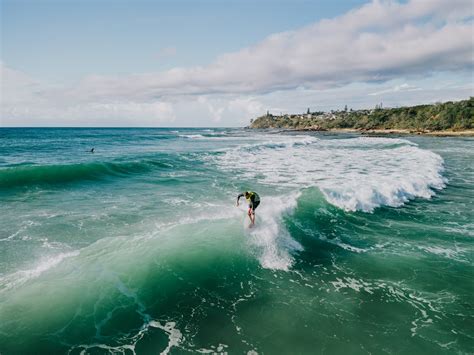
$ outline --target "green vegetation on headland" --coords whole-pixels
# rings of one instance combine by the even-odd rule
[[[321,131],[330,130],[348,130],[401,133],[413,133],[460,132],[464,131],[468,134],[474,134],[474,97],[466,100],[408,107],[390,108],[383,108],[378,105],[375,109],[353,110],[344,109],[340,111],[322,112],[312,112],[308,109],[306,114],[288,114],[277,116],[268,113],[251,121],[249,128],[261,129],[272,128]]]

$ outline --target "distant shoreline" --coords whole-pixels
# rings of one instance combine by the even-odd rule
[[[320,129],[304,128],[297,128],[293,129],[284,129],[288,131],[305,132],[315,132],[350,133],[360,133],[364,135],[419,135],[441,137],[474,137],[474,130],[459,130],[455,131],[451,130],[429,131],[420,131],[405,129],[368,129],[370,130],[347,128],[335,128],[324,130]]]
[[[249,129],[281,129],[295,131],[357,132],[362,134],[385,135],[390,134],[413,135],[442,136],[456,137],[461,136],[474,136],[474,96],[466,100],[408,107],[388,108],[382,108],[381,104],[372,109],[351,110],[346,105],[344,110],[326,112],[320,111],[311,112],[309,108],[306,113],[295,114],[273,115],[267,111],[267,114],[250,121]]]

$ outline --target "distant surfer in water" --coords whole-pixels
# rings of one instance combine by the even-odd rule
[[[92,148],[90,151],[90,153],[94,153],[95,148]]]
[[[245,191],[245,192],[238,195],[237,198],[237,206],[239,206],[239,201],[241,197],[245,197],[246,199],[249,204],[248,215],[250,219],[251,222],[250,227],[254,226],[255,224],[255,210],[258,206],[260,203],[260,199],[259,195],[255,192],[249,191]]]

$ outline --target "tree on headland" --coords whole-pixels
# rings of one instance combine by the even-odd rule
[[[461,130],[469,130],[474,129],[474,96],[469,99],[456,102],[450,102],[404,107],[384,108],[382,103],[376,105],[374,110],[365,109],[348,111],[346,104],[343,111],[329,111],[332,113],[316,112],[304,117],[293,115],[270,116],[267,110],[267,116],[260,117],[251,122],[252,128],[296,128],[317,127],[321,129],[342,128],[348,128],[365,130],[376,129],[404,129],[418,131]]]

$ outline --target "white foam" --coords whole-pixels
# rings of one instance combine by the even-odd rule
[[[5,291],[14,287],[17,287],[21,285],[30,280],[38,277],[45,272],[55,267],[59,264],[65,259],[79,255],[79,251],[71,251],[73,252],[60,253],[60,254],[42,259],[38,264],[38,265],[31,269],[17,271],[17,272],[7,275],[4,277],[0,278],[0,290]]]
[[[184,138],[195,139],[204,138],[204,136],[200,134],[191,134],[187,135],[180,135],[178,136]]]
[[[434,189],[443,189],[446,182],[442,175],[443,169],[443,159],[435,153],[421,149],[412,142],[402,139],[366,137],[337,139],[319,139],[309,136],[274,136],[262,135],[262,143],[242,145],[213,158],[221,169],[233,171],[236,176],[272,186],[300,188],[314,186],[319,188],[328,202],[348,211],[359,210],[369,212],[382,205],[397,207],[416,197],[429,198],[435,194]]]
[[[438,255],[444,256],[448,258],[452,258],[456,256],[457,256],[458,252],[455,250],[450,249],[448,248],[444,248],[436,246],[429,246],[425,247],[420,247],[420,249],[433,254]]]
[[[371,283],[360,279],[360,280],[354,278],[348,277],[344,277],[344,279],[336,278],[336,281],[332,281],[330,282],[338,292],[340,289],[349,288],[357,292],[359,292],[362,290],[368,293],[373,294],[374,290],[374,288]]]
[[[210,348],[211,349],[203,348],[196,350],[196,352],[204,354],[229,354],[227,353],[229,352],[225,351],[228,347],[228,345],[220,343],[216,346],[211,345]]]
[[[253,250],[255,251],[262,267],[277,270],[288,270],[293,264],[293,259],[292,254],[303,249],[301,245],[291,237],[283,225],[282,220],[284,215],[292,212],[296,206],[296,201],[299,195],[298,193],[291,196],[277,197],[265,197],[262,203],[256,211],[256,226],[248,230],[248,241]],[[246,229],[249,222],[247,217],[245,221]]]
[[[443,247],[439,246],[418,246],[418,249],[422,250],[425,252],[442,257],[460,262],[469,262],[469,258],[466,258],[465,255],[469,255],[469,251],[467,249],[461,248],[454,244],[454,248]]]
[[[261,149],[270,148],[286,148],[298,146],[303,146],[311,144],[320,140],[316,137],[300,135],[294,136],[268,135],[259,137],[258,143],[251,143],[243,145],[239,148],[240,150],[253,151]]]
[[[163,325],[158,321],[153,321],[153,320],[148,324],[152,327],[161,329],[167,333],[169,339],[167,347],[159,354],[164,355],[168,354],[172,347],[174,347],[178,346],[183,337],[181,332],[180,330],[176,328],[176,323],[174,322],[167,322]]]
[[[156,223],[156,234],[160,234],[177,226],[198,223],[202,221],[216,221],[226,219],[234,219],[240,216],[244,222],[244,229],[249,247],[264,268],[279,270],[288,270],[292,265],[294,260],[292,254],[297,251],[302,250],[301,244],[293,240],[283,225],[283,217],[294,210],[299,193],[296,193],[292,195],[275,197],[266,197],[256,211],[256,226],[253,228],[247,228],[250,222],[247,216],[247,208],[245,202],[240,204],[240,208],[228,205],[217,205],[210,211],[205,210],[196,213],[191,216],[184,216],[176,220],[164,223]],[[150,236],[140,236],[135,239],[147,238]]]

